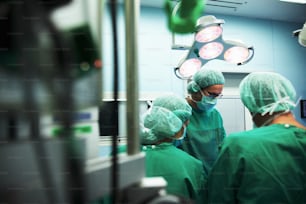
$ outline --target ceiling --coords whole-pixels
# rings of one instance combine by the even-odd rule
[[[301,28],[306,20],[306,4],[298,4],[294,3],[282,2],[278,0],[206,0],[205,12],[212,14],[217,14],[232,15],[236,16],[256,18],[282,21],[293,22],[301,23]],[[141,0],[141,5],[162,8],[166,0]]]

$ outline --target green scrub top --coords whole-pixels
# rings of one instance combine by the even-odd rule
[[[207,177],[204,173],[201,161],[191,156],[185,152],[177,148],[170,143],[164,143],[157,145],[149,145],[143,146],[143,150],[146,154],[146,176],[149,177],[161,176],[167,181],[167,185],[166,189],[167,193],[171,194],[185,198],[195,200],[199,200],[200,196],[200,192],[203,188]]]
[[[207,174],[209,172],[216,159],[219,152],[219,148],[223,140],[226,135],[225,130],[223,126],[223,121],[221,116],[218,110],[214,109],[209,112],[198,111],[193,109],[191,118],[189,123],[187,127],[187,134],[182,145],[182,149],[191,155],[202,161]]]
[[[287,125],[275,124],[265,127],[259,128],[244,132],[229,135],[224,141],[219,157],[211,171],[208,180],[207,187],[208,203],[224,203],[229,204],[233,203],[262,204],[291,204],[306,203],[306,130]]]

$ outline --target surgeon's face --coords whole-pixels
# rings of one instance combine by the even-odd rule
[[[192,99],[195,101],[201,101],[201,100],[203,96],[204,95],[213,99],[217,98],[221,98],[222,97],[222,93],[224,85],[220,84],[216,84],[218,85],[214,85],[207,87],[206,87],[195,93],[191,94]]]

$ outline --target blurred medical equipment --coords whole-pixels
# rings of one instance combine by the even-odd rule
[[[102,83],[101,74],[102,57],[101,21],[104,4],[104,0],[86,1],[81,0],[51,1],[26,0],[17,2],[5,1],[0,1],[1,32],[0,37],[0,73],[1,81],[0,92],[1,96],[0,101],[0,203],[84,203],[95,202],[108,196],[112,198],[113,203],[161,203],[169,198],[162,193],[166,185],[165,180],[161,178],[145,178],[144,171],[144,154],[139,152],[137,136],[138,125],[137,114],[138,101],[135,68],[137,53],[127,52],[127,78],[129,97],[127,103],[129,110],[127,124],[133,132],[128,132],[128,154],[117,155],[116,135],[114,135],[113,144],[114,154],[109,158],[100,158],[94,150],[99,132],[97,121],[101,104]],[[126,47],[136,49],[136,19],[139,5],[133,0],[125,2],[126,15],[127,43]],[[116,1],[111,1],[110,5],[112,12],[114,25],[116,18]],[[116,57],[114,58],[114,72],[118,71]],[[94,23],[89,20],[89,15],[96,15]],[[114,91],[114,100],[116,106],[117,90],[115,86]],[[114,42],[116,43],[116,30],[114,29]],[[114,79],[114,86],[118,85],[118,80]],[[114,49],[114,57],[118,49]]]
[[[179,63],[178,67],[174,68],[175,75],[181,79],[187,79],[191,78],[196,71],[197,71],[210,60],[216,59],[239,65],[242,65],[248,62],[253,58],[254,52],[254,48],[243,43],[243,42],[235,40],[224,40],[222,35],[223,31],[222,24],[225,24],[224,20],[220,19],[216,19],[215,16],[207,15],[199,18],[195,29],[194,41],[187,54],[185,58]]]
[[[165,8],[167,13],[168,23],[168,27],[171,32],[176,33],[184,34],[189,33],[193,33],[195,29],[197,19],[200,17],[204,9],[205,4],[205,0],[179,0],[181,1],[173,0],[166,0],[165,3]]]
[[[300,110],[301,118],[306,118],[306,100],[302,99],[300,101]]]
[[[99,50],[96,49],[95,44],[99,44],[91,35],[90,25],[83,13],[83,9],[77,10],[79,22],[65,29],[59,29],[58,25],[51,20],[50,15],[60,7],[68,6],[75,3],[69,0],[58,2],[28,0],[18,2],[4,1],[0,2],[1,29],[0,38],[1,51],[0,56],[1,83],[0,90],[1,97],[0,102],[1,111],[0,118],[0,139],[1,143],[0,152],[0,169],[1,173],[0,192],[1,202],[10,203],[23,203],[27,202],[44,203],[58,203],[62,202],[75,203],[84,203],[87,198],[84,188],[87,184],[85,172],[85,163],[87,156],[89,138],[84,137],[97,122],[91,123],[92,116],[81,118],[89,124],[81,124],[85,127],[76,126],[76,115],[80,115],[79,110],[97,105],[101,95],[99,88],[101,79],[99,60]],[[90,138],[98,138],[98,133],[91,134]],[[76,137],[76,132],[81,133],[82,138]]]
[[[293,31],[293,36],[297,37],[298,38],[298,42],[301,46],[306,47],[306,21],[303,26],[303,28]]]

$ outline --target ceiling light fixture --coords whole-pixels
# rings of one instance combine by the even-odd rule
[[[279,1],[291,3],[306,4],[306,0],[281,0]]]
[[[223,31],[222,24],[224,24],[224,20],[218,19],[211,15],[210,15],[200,17],[197,22],[195,35],[193,44],[189,50],[186,57],[182,60],[178,67],[174,68],[175,74],[178,78],[184,79],[188,79],[192,77],[194,73],[210,60],[217,59],[222,60],[239,65],[244,64],[251,60],[254,54],[254,50],[253,47],[248,46],[241,42],[232,40],[223,40],[222,35]]]
[[[303,26],[303,28],[293,31],[293,36],[298,37],[298,42],[301,46],[306,47],[306,21]]]

